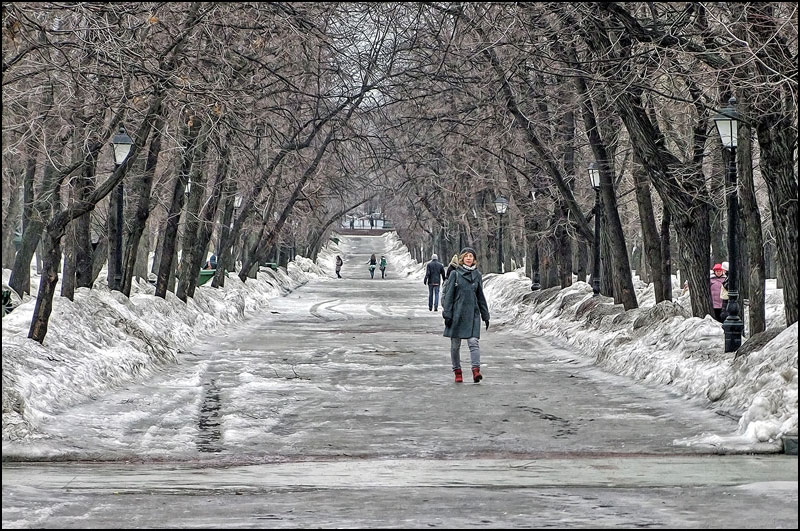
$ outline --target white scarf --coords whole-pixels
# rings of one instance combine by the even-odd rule
[[[470,266],[468,266],[464,264],[462,264],[462,268],[463,266],[467,271],[471,271],[475,270],[477,266],[476,265]]]

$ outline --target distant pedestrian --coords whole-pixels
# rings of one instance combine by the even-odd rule
[[[383,254],[381,257],[379,266],[381,271],[381,278],[385,280],[385,273],[387,265],[387,260],[386,258]]]
[[[456,383],[463,382],[460,360],[461,339],[466,339],[470,352],[473,381],[478,384],[483,378],[480,372],[480,351],[479,344],[481,319],[483,320],[488,331],[490,316],[488,306],[483,292],[482,275],[478,269],[474,249],[466,246],[459,255],[459,265],[451,274],[447,281],[442,307],[445,324],[444,337],[451,337],[451,360]]]
[[[459,256],[457,253],[453,255],[445,272],[445,280],[449,279],[452,272],[458,267],[459,263]],[[441,295],[443,301],[444,299],[448,284],[445,282],[441,289]]]
[[[338,278],[342,278],[340,274],[341,268],[343,264],[343,261],[339,255],[336,256],[335,265],[335,269],[337,277]]]
[[[423,282],[428,286],[429,294],[428,303],[429,311],[438,311],[439,296],[441,280],[445,279],[444,267],[438,259],[438,255],[434,253],[431,258],[431,261],[427,264],[425,277]]]
[[[375,255],[376,254],[372,254],[370,258],[367,262],[368,265],[369,263],[369,269],[371,277],[372,278],[374,278],[374,272],[377,265],[377,259]]]
[[[722,265],[718,263],[713,266],[713,273],[710,282],[710,287],[714,317],[716,320],[722,322],[721,314],[723,305],[721,296],[725,281],[724,272]]]

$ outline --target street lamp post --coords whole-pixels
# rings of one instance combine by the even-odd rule
[[[532,281],[531,290],[534,291],[541,289],[539,269],[539,260],[538,241],[533,245],[532,266]],[[535,195],[535,190],[531,190],[531,199],[534,205],[536,200]]]
[[[113,284],[112,290],[122,291],[122,257],[123,235],[123,209],[124,199],[123,180],[120,180],[115,191],[116,213],[115,258]],[[115,171],[123,164],[130,152],[133,142],[129,136],[125,131],[124,127],[120,127],[119,133],[115,134],[112,141],[114,152]]]
[[[727,310],[728,314],[722,326],[724,331],[725,341],[725,352],[735,352],[741,345],[744,324],[739,315],[738,292],[738,244],[736,235],[738,220],[738,201],[736,159],[737,140],[739,115],[735,108],[736,102],[735,96],[729,99],[729,106],[720,110],[720,114],[713,117],[722,142],[723,147],[729,153],[726,175],[727,184],[728,222],[728,252],[729,256],[728,287],[729,298]]]
[[[508,200],[502,196],[498,196],[494,203],[497,211],[500,216],[498,234],[498,272],[503,274],[503,241],[502,243],[503,216],[506,212],[508,207]]]
[[[593,287],[593,296],[597,297],[600,293],[600,237],[601,223],[600,219],[601,215],[600,206],[600,170],[597,163],[592,162],[587,166],[591,184],[595,191],[595,199],[594,214],[595,220],[592,281]]]

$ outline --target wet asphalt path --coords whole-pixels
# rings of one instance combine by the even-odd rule
[[[181,363],[151,380],[62,412],[46,425],[47,437],[19,448],[4,448],[4,459],[42,454],[68,463],[3,463],[3,527],[501,527],[797,527],[797,459],[780,455],[715,455],[715,447],[679,444],[703,434],[731,434],[737,420],[708,411],[700,404],[599,371],[581,356],[546,339],[525,336],[502,324],[502,308],[493,308],[493,325],[481,338],[483,383],[453,384],[449,361],[449,339],[442,337],[442,316],[427,309],[427,288],[418,280],[397,277],[389,264],[388,279],[370,279],[365,262],[371,252],[383,253],[381,237],[353,237],[343,240],[343,279],[318,279],[281,298],[259,316],[190,347],[179,356]],[[468,360],[466,344],[461,359]]]

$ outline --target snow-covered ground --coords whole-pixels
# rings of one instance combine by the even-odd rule
[[[269,307],[270,301],[319,276],[334,276],[334,258],[342,250],[330,241],[315,262],[299,256],[285,269],[263,271],[243,284],[236,275],[229,275],[224,288],[198,287],[194,297],[185,304],[168,291],[166,299],[155,297],[152,284],[134,282],[130,299],[108,289],[101,279],[92,290],[78,289],[73,302],[57,296],[44,345],[26,338],[35,301],[31,298],[2,319],[2,430],[3,440],[18,440],[34,433],[38,424],[64,407],[92,399],[130,381],[144,379],[176,362],[175,353],[228,324],[249,318]],[[626,312],[607,297],[593,298],[590,286],[583,281],[563,290],[552,288],[532,293],[529,279],[519,270],[499,275],[485,274],[485,287],[495,323],[568,343],[604,369],[652,385],[670,386],[691,398],[706,398],[710,406],[740,417],[739,431],[724,442],[740,446],[772,444],[779,450],[781,434],[797,432],[797,367],[798,335],[797,322],[766,343],[738,357],[724,353],[722,326],[711,318],[690,318],[687,297],[653,306],[652,287],[636,281],[640,309]],[[385,233],[385,253],[394,272],[421,282],[426,266],[415,261],[395,233]],[[767,325],[783,328],[782,295],[772,284],[767,286]],[[32,294],[38,289],[38,278],[32,276]],[[686,440],[684,444],[711,442]],[[6,283],[11,271],[3,270]]]

